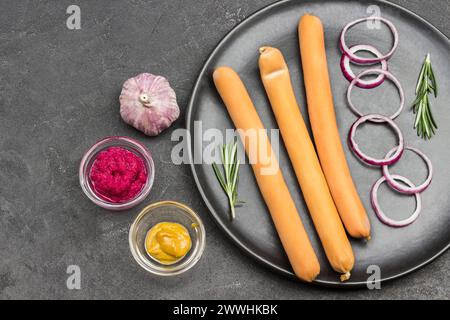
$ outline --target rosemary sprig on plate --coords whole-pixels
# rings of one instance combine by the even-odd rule
[[[239,169],[240,161],[238,160],[237,149],[237,143],[235,140],[234,143],[222,145],[220,149],[221,153],[221,157],[223,169],[223,174],[222,172],[217,164],[213,162],[213,169],[218,180],[222,188],[228,197],[228,201],[230,206],[231,220],[235,219],[235,207],[243,204],[245,202],[237,200],[238,191],[239,173]]]
[[[413,110],[416,115],[414,127],[417,131],[417,134],[424,139],[429,139],[434,135],[437,128],[437,125],[434,119],[431,109],[429,94],[433,94],[437,98],[438,89],[436,80],[431,63],[431,58],[429,53],[425,59],[418,80],[416,88],[416,99],[413,104]]]

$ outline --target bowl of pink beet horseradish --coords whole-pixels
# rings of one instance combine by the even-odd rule
[[[115,136],[102,139],[95,144],[86,152],[81,161],[79,172],[80,185],[87,197],[94,203],[103,208],[116,211],[130,209],[143,201],[149,193],[152,187],[154,179],[154,164],[150,153],[145,146],[133,139],[126,137]]]

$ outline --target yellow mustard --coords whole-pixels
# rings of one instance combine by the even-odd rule
[[[161,222],[152,227],[147,233],[145,241],[145,247],[148,254],[162,264],[173,264],[185,256],[191,248],[191,239],[188,231],[182,224],[171,222]]]

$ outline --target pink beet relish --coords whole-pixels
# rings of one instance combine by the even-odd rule
[[[93,163],[89,173],[89,177],[95,194],[99,197],[107,201],[114,203],[123,203],[133,199],[139,194],[147,182],[148,174],[145,164],[142,158],[127,149],[120,147],[110,147],[99,153]]]

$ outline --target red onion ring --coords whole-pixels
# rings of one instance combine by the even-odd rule
[[[385,79],[385,74],[380,74],[376,79],[370,80],[366,80],[358,79],[355,84],[358,88],[369,89],[377,87],[383,83]],[[342,54],[340,65],[343,73],[346,79],[351,82],[357,77],[351,68],[350,63],[350,59],[346,54]],[[363,51],[369,52],[378,57],[381,57],[382,55],[375,47],[368,45],[357,45],[348,49],[353,53]],[[388,68],[386,60],[381,60],[381,69],[387,72]]]
[[[372,189],[371,194],[371,200],[372,206],[377,216],[381,222],[389,226],[398,228],[407,226],[414,222],[418,217],[421,211],[421,198],[419,193],[415,193],[414,195],[416,199],[416,210],[411,216],[406,219],[400,221],[394,220],[386,216],[386,215],[381,209],[378,202],[378,198],[377,194],[379,187],[386,179],[383,175],[375,184]],[[393,179],[402,181],[408,185],[412,188],[415,187],[413,183],[406,178],[402,176],[396,175],[392,175]]]
[[[397,88],[400,96],[400,105],[398,110],[389,118],[393,120],[400,114],[403,109],[405,102],[405,97],[403,89],[400,83],[396,77],[391,73],[387,71],[379,69],[370,69],[364,71],[357,76],[353,79],[348,88],[347,93],[347,100],[350,108],[355,114],[359,116],[364,116],[354,105],[351,99],[351,93],[353,88],[360,79],[362,77],[366,75],[373,74],[383,74],[387,78],[393,82]],[[375,119],[370,121],[379,122],[380,120]]]
[[[341,33],[340,40],[340,47],[344,54],[348,56],[350,60],[356,63],[365,64],[373,64],[379,62],[383,60],[388,60],[392,56],[396,49],[398,45],[399,39],[398,32],[394,24],[388,20],[384,18],[371,16],[372,17],[367,17],[358,19],[350,23],[345,26]],[[369,21],[370,20],[378,20],[384,22],[390,29],[394,37],[394,41],[393,45],[391,49],[387,54],[380,57],[374,58],[366,58],[360,57],[350,51],[350,50],[346,44],[345,39],[345,35],[348,30],[355,25],[365,21]]]
[[[396,182],[392,175],[390,173],[387,165],[382,166],[383,175],[386,179],[388,184],[395,190],[401,193],[410,195],[423,192],[431,183],[433,174],[433,169],[431,161],[424,153],[417,149],[412,147],[405,147],[405,149],[412,151],[420,156],[425,162],[427,166],[428,170],[428,176],[425,181],[425,182],[420,185],[416,187],[408,187]],[[386,157],[390,157],[395,150],[395,148],[389,151]]]
[[[351,150],[357,155],[360,160],[367,164],[376,166],[391,165],[395,163],[399,160],[403,153],[404,147],[404,141],[402,133],[399,127],[389,118],[381,115],[375,114],[371,114],[363,116],[354,122],[350,129],[349,135],[348,139]],[[384,159],[379,159],[373,158],[365,154],[359,149],[358,145],[355,140],[355,136],[357,128],[363,123],[368,121],[377,122],[384,122],[391,126],[397,134],[398,138],[398,145],[395,150],[394,154]],[[374,121],[374,119],[378,119],[378,121]]]

